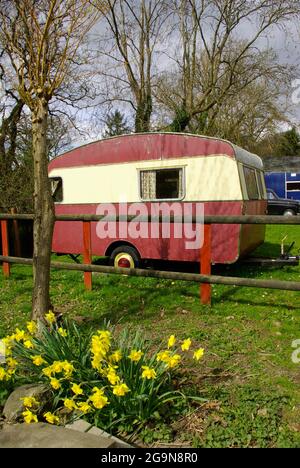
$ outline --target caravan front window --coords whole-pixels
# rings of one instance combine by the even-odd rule
[[[256,176],[255,174],[255,170],[249,167],[245,166],[243,168],[247,191],[249,200],[258,200],[259,198],[259,193]]]
[[[62,178],[60,177],[54,177],[50,178],[51,189],[51,193],[53,198],[53,201],[56,203],[62,202],[63,200],[63,189]]]
[[[150,170],[140,172],[140,188],[141,198],[144,200],[158,200],[181,199],[184,193],[183,188],[183,168],[178,169],[172,169]]]

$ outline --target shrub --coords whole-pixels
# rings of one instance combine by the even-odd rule
[[[117,335],[111,326],[95,332],[91,330],[83,335],[75,324],[66,322],[61,326],[56,323],[54,315],[50,312],[47,316],[48,326],[41,325],[38,335],[35,322],[28,322],[26,331],[17,329],[15,333],[4,340],[8,351],[7,365],[0,368],[1,381],[35,382],[44,383],[50,387],[53,393],[53,405],[45,414],[39,414],[39,402],[24,398],[24,411],[23,415],[25,422],[30,423],[42,418],[52,424],[58,424],[64,420],[83,416],[96,426],[113,431],[122,429],[127,432],[142,429],[152,418],[159,418],[172,403],[189,399],[180,391],[175,389],[172,380],[180,365],[183,354],[189,352],[191,345],[191,339],[185,339],[177,350],[175,336],[169,337],[167,346],[158,348],[154,353],[139,332],[131,333],[127,329]],[[193,353],[193,358],[198,361],[202,358],[204,350],[200,348]],[[201,398],[193,397],[194,400],[203,401]]]

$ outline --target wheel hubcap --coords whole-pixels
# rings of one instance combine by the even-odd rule
[[[114,261],[114,266],[118,268],[133,268],[135,267],[133,258],[129,254],[125,253],[119,253],[116,257]]]

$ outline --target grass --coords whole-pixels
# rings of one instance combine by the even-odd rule
[[[248,446],[269,447],[300,447],[300,365],[292,362],[292,342],[300,337],[300,298],[298,292],[222,286],[214,286],[212,307],[202,306],[199,302],[199,286],[192,283],[144,278],[132,278],[97,274],[93,278],[94,288],[92,292],[84,291],[82,273],[52,271],[51,296],[55,309],[70,317],[80,320],[96,328],[106,319],[123,327],[141,328],[147,337],[151,338],[154,344],[174,332],[180,339],[189,336],[206,349],[206,355],[200,366],[191,363],[186,369],[179,384],[209,399],[208,403],[181,417],[177,417],[166,427],[162,422],[156,433],[150,427],[143,437],[149,443],[154,443],[158,437],[165,443],[172,441],[174,437],[186,445],[190,444],[196,447],[244,447]],[[30,314],[32,275],[30,267],[13,266],[11,279],[5,279],[0,274],[0,336],[25,323]],[[217,272],[226,275],[300,281],[300,267],[264,268],[242,265],[234,265],[226,267],[218,267]],[[280,241],[287,233],[288,237],[286,243],[299,240],[299,229],[295,226],[269,226],[267,230],[266,243],[257,251],[257,255],[278,255],[280,251]]]

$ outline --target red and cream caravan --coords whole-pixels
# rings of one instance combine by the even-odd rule
[[[178,207],[189,206],[194,214],[194,206],[201,201],[204,205],[205,215],[222,215],[265,214],[267,201],[262,162],[260,158],[224,140],[187,134],[155,133],[151,134],[133,134],[99,141],[74,149],[56,158],[50,162],[49,168],[57,214],[96,214],[99,204],[113,204],[118,213],[123,202],[129,206],[134,203],[144,203],[147,207],[163,203]],[[132,238],[117,234],[112,238],[100,238],[97,234],[97,223],[92,223],[92,254],[96,256],[110,256],[111,264],[127,267],[137,265],[140,259],[157,259],[187,261],[199,261],[199,249],[185,249],[185,239],[176,238],[171,232],[170,238]],[[212,225],[212,263],[232,263],[253,250],[264,241],[265,227],[261,225]],[[77,254],[83,252],[82,226],[80,222],[56,222],[53,241],[53,251],[59,253]]]

